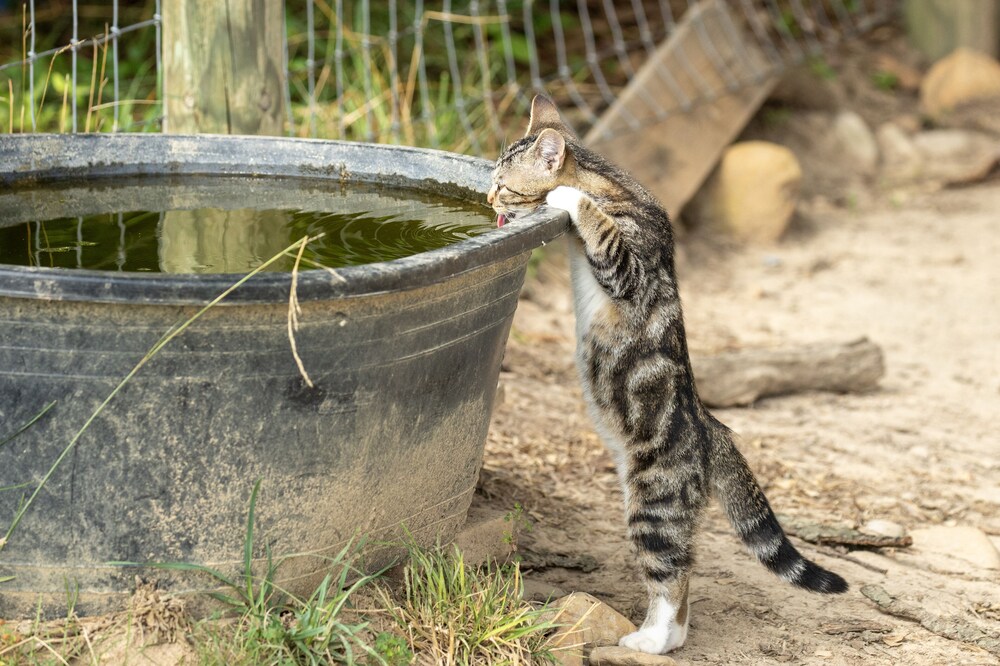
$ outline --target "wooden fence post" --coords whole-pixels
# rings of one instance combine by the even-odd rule
[[[283,101],[285,85],[284,50],[284,0],[170,0],[163,5],[163,28],[164,92],[166,108],[164,131],[172,133],[202,133],[279,135],[284,133],[285,110]]]
[[[960,46],[982,52],[993,57],[1000,55],[1000,0],[906,0],[904,4],[904,17],[911,42],[932,61],[940,59]]]

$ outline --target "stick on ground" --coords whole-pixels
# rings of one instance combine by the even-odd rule
[[[750,404],[763,397],[813,390],[821,390],[845,393],[872,391],[885,371],[881,348],[865,338],[846,343],[828,343],[761,349],[746,349],[709,356],[693,356],[692,363],[699,393],[706,406],[725,407]]]

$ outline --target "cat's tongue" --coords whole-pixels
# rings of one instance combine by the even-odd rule
[[[505,224],[506,220],[505,216],[503,214],[499,214],[497,218],[497,224],[498,228],[502,227]]]

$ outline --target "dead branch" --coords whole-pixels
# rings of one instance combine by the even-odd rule
[[[945,638],[977,646],[995,655],[1000,655],[1000,635],[987,633],[958,615],[933,615],[917,605],[892,596],[879,585],[868,585],[862,587],[860,591],[868,599],[882,612],[892,616],[918,623],[927,630]]]
[[[832,526],[796,520],[785,516],[780,516],[779,520],[787,534],[795,536],[810,543],[826,546],[845,546],[856,549],[901,548],[912,546],[912,536],[891,536],[867,534],[850,528]]]
[[[707,406],[724,407],[750,404],[763,397],[813,390],[840,392],[867,392],[875,389],[884,372],[883,354],[880,348],[866,338],[846,343],[828,343],[761,349],[746,349],[707,356],[694,356],[692,363],[700,396]]]

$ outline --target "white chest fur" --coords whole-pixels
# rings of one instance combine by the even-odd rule
[[[593,324],[595,316],[611,304],[610,298],[594,277],[580,240],[575,238],[570,240],[570,263],[574,300],[577,342],[580,343]]]

